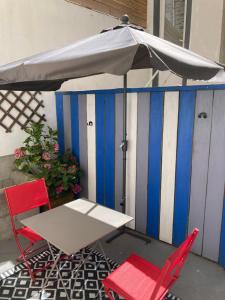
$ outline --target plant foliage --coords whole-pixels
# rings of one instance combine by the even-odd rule
[[[40,123],[33,123],[24,130],[28,136],[24,141],[22,147],[15,150],[15,165],[20,170],[31,174],[36,178],[45,178],[46,183],[50,196],[54,196],[65,191],[71,190],[76,194],[80,192],[80,170],[76,158],[71,153],[67,152],[62,156],[59,154],[59,150],[57,132],[50,127]]]

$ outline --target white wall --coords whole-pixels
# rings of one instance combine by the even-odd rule
[[[219,61],[220,50],[221,44],[222,22],[223,12],[223,0],[197,0],[192,2],[191,30],[190,37],[190,50],[191,50],[201,55],[216,61]],[[167,72],[160,72],[159,81],[159,86],[176,85],[182,85],[182,80],[178,77]],[[162,38],[164,35],[164,11],[165,0],[160,0],[161,8],[161,22],[160,24],[161,28],[160,33]],[[187,82],[191,85],[196,84],[207,84],[207,82],[201,81],[194,81],[190,80]]]
[[[100,32],[103,28],[107,28],[118,24],[118,19],[92,11],[88,9],[67,2],[63,0],[0,0],[0,65],[5,64],[23,57],[29,56],[39,52],[60,47]],[[117,76],[105,75],[101,75],[88,78],[69,81],[62,86],[62,90],[80,90],[110,88],[122,87],[122,78]],[[23,131],[19,127],[15,127],[12,133],[5,133],[4,129],[0,127],[0,156],[13,153],[14,149],[20,146],[25,136]],[[43,97],[45,105],[45,113],[51,126],[56,127],[55,102],[54,93],[43,93]],[[135,71],[128,74],[128,86],[137,87],[143,87],[148,80],[149,76],[149,71]]]
[[[190,45],[190,49],[195,52],[206,57],[215,61],[219,61],[220,57],[222,27],[223,11],[223,0],[213,0],[215,1],[207,0],[192,1],[192,15],[191,24]],[[187,83],[191,85],[200,83],[198,81],[193,81],[189,80]],[[202,81],[200,84],[207,84],[207,82]]]
[[[182,79],[177,76],[173,74],[169,71],[162,71],[164,72],[159,72],[159,83],[158,81],[159,86],[168,86],[181,85],[182,81]],[[164,38],[165,26],[165,4],[166,0],[160,0],[160,35],[159,33],[160,38]]]
[[[195,51],[204,56],[214,60],[219,60],[220,51],[221,35],[222,26],[223,4],[223,0],[199,0],[197,1],[192,1],[192,14],[191,25],[190,48],[191,50]]]

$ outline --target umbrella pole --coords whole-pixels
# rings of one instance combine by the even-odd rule
[[[126,159],[127,161],[126,154],[128,146],[127,135],[127,75],[126,73],[123,77],[123,138],[122,142],[120,146],[122,150],[123,154],[123,158],[122,179],[122,197],[120,205],[122,206],[122,213],[126,213]],[[123,226],[117,233],[107,239],[106,242],[109,243],[121,235],[125,233],[143,240],[147,243],[151,241],[149,237],[141,233],[135,231],[127,227]]]
[[[121,144],[121,148],[123,153],[123,159],[122,178],[122,200],[120,204],[122,207],[122,212],[125,213],[126,211],[126,160],[127,144],[128,146],[127,139],[127,75],[126,73],[123,77],[123,139]]]

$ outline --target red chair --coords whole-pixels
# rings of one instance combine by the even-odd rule
[[[161,269],[140,257],[134,254],[133,254],[119,267],[106,278],[103,281],[105,291],[110,300],[114,300],[112,292],[114,292],[128,300],[163,300],[171,287],[179,277],[181,269],[196,238],[198,234],[199,230],[196,228],[181,245],[167,260],[163,268]]]
[[[41,249],[39,248],[32,251],[34,244],[44,239],[37,234],[28,227],[24,226],[20,226],[16,225],[15,220],[18,215],[31,210],[42,206],[47,205],[50,210],[51,206],[49,200],[44,178],[36,180],[13,186],[5,189],[5,195],[7,203],[9,210],[9,216],[10,214],[12,228],[17,245],[21,254],[18,259],[23,259],[28,269],[30,275],[33,280],[36,274],[39,270],[33,273],[27,259],[30,255]],[[24,250],[19,237],[22,236],[29,240],[29,244]]]

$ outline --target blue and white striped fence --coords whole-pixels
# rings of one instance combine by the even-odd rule
[[[188,233],[196,226],[201,230],[194,248],[195,252],[219,263],[225,267],[225,210],[224,199],[225,177],[225,85],[210,86],[198,86],[155,88],[128,89],[127,125],[128,130],[127,175],[127,213],[134,217],[134,221],[130,226],[136,230],[158,239],[177,246],[183,241]],[[121,210],[120,204],[122,192],[122,153],[120,145],[122,139],[123,101],[121,89],[111,90],[72,92],[56,92],[57,117],[59,136],[59,141],[61,152],[70,147],[73,153],[77,156],[84,174],[82,180],[83,195],[91,200],[116,209]]]

